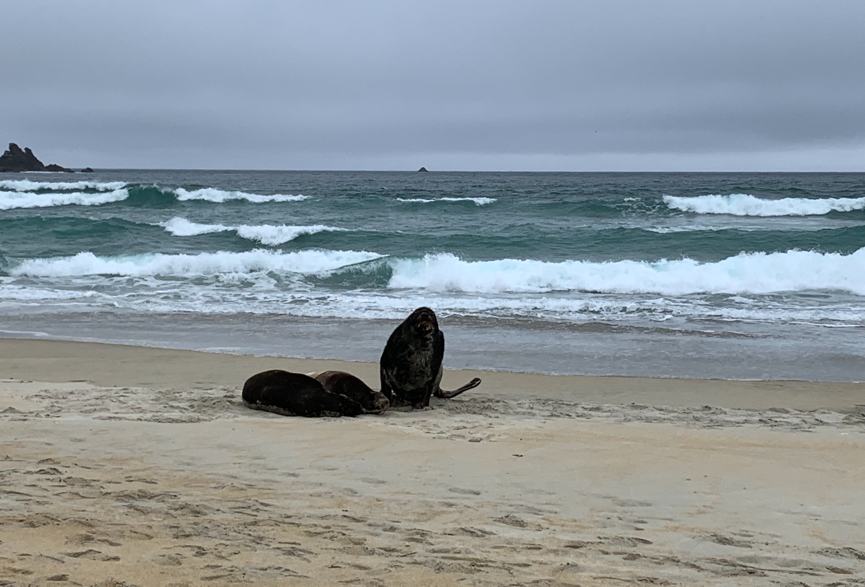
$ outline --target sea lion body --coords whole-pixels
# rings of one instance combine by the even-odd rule
[[[387,398],[392,406],[411,405],[414,409],[428,406],[432,395],[444,398],[452,398],[480,384],[481,380],[476,378],[455,391],[443,391],[440,387],[443,372],[444,336],[438,326],[436,315],[430,308],[422,307],[417,309],[393,331],[388,340],[380,360],[381,391]]]
[[[356,416],[365,412],[360,403],[342,395],[330,392],[317,380],[307,375],[279,370],[269,370],[252,376],[245,382],[242,393],[243,404],[250,408],[263,410],[285,415],[310,417],[333,416]]]
[[[385,395],[372,389],[357,377],[346,372],[338,371],[327,371],[311,375],[314,379],[321,383],[325,390],[331,393],[346,397],[358,403],[365,413],[381,413],[389,407],[389,400]]]

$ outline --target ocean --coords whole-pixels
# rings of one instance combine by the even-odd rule
[[[91,174],[0,174],[0,336],[98,341],[249,354],[377,361],[391,330],[417,306],[433,307],[447,339],[445,366],[543,373],[744,379],[865,381],[865,174],[709,173],[477,173],[104,170]]]

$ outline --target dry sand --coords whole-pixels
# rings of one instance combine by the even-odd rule
[[[306,372],[330,367],[352,371],[377,388],[375,364],[222,355],[72,342],[0,340],[0,585],[388,585],[754,585],[865,586],[865,384],[571,377],[469,372],[447,372],[444,386],[456,386],[478,374],[485,383],[455,400],[434,402],[433,409],[340,419],[289,418],[243,408],[238,393],[246,377],[270,367]]]

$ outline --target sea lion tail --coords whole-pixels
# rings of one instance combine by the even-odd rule
[[[439,387],[434,391],[434,395],[439,398],[450,399],[455,397],[470,389],[477,387],[481,382],[481,378],[474,378],[469,382],[456,390],[448,391],[443,390]]]

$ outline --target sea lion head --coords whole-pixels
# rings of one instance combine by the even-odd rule
[[[407,321],[418,332],[424,335],[429,334],[438,330],[437,318],[433,310],[427,307],[419,307],[409,317]]]
[[[373,390],[364,384],[358,385],[353,384],[340,386],[341,395],[359,403],[364,414],[380,414],[386,411],[390,406],[390,402],[386,396],[379,391]]]
[[[312,378],[318,381],[328,392],[340,395],[360,405],[363,413],[372,414],[382,413],[389,408],[390,402],[384,393],[372,389],[356,376],[346,372],[330,370],[323,372],[310,374]]]
[[[365,406],[365,411],[368,413],[382,413],[388,409],[390,405],[390,402],[386,396],[382,393],[378,391],[374,391],[372,395],[372,403],[376,408],[372,410],[368,410]]]

